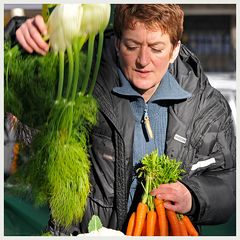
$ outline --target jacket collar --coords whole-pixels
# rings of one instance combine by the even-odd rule
[[[160,83],[159,86],[154,94],[151,98],[150,101],[152,102],[160,100],[177,100],[186,99],[191,97],[191,93],[190,93],[186,91],[181,87],[173,76],[167,71]],[[118,67],[118,73],[120,80],[121,87],[114,87],[112,91],[120,95],[128,97],[142,97],[132,86],[128,80],[126,78],[120,69]]]

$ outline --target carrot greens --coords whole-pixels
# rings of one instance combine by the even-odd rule
[[[137,175],[143,187],[143,194],[141,200],[138,204],[136,211],[136,218],[133,224],[132,219],[129,220],[128,229],[127,235],[135,235],[139,236],[145,234],[148,236],[152,236],[156,233],[162,235],[168,235],[168,225],[166,217],[165,210],[163,205],[163,201],[155,198],[150,193],[154,188],[158,188],[160,184],[171,183],[175,182],[181,179],[181,176],[184,171],[181,167],[181,162],[174,159],[170,159],[167,155],[163,154],[159,156],[157,149],[151,153],[146,155],[145,155],[141,162],[141,166],[136,170]],[[146,222],[146,233],[144,233],[144,222]],[[145,206],[143,209],[143,205]],[[148,210],[147,212],[146,207]],[[159,226],[156,225],[159,224]]]

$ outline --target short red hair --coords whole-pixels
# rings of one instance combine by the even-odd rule
[[[182,36],[183,31],[183,27],[184,13],[180,6],[176,4],[119,4],[115,6],[114,21],[114,28],[115,34],[117,38],[121,39],[122,35],[122,31],[125,29],[134,29],[135,23],[140,22],[145,24],[146,28],[152,30],[161,29],[163,33],[165,33],[169,35],[171,43],[175,47]]]

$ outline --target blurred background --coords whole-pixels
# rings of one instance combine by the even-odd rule
[[[200,60],[204,70],[209,79],[211,85],[220,90],[229,102],[231,108],[236,129],[236,4],[180,4],[185,12],[184,32],[182,39],[182,43],[186,45],[189,49],[195,53]],[[49,213],[47,208],[35,208],[31,202],[24,201],[11,195],[7,185],[5,186],[4,199],[4,236],[38,236],[43,232],[48,221]],[[4,175],[5,179],[16,170],[18,158],[18,143],[15,142],[14,133],[7,124],[5,124],[4,145]],[[6,26],[11,18],[15,16],[24,16],[31,17],[41,13],[42,9],[42,4],[4,4],[4,26]],[[224,224],[213,226],[202,226],[202,232],[203,236],[236,236],[236,214],[234,214],[228,222]],[[111,18],[109,28],[112,26],[112,16]],[[114,9],[114,3],[111,8]]]

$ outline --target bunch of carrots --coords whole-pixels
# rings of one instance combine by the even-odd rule
[[[197,236],[199,235],[197,231],[188,216],[183,214],[177,213],[164,207],[164,200],[158,198],[150,194],[151,190],[157,187],[161,184],[175,182],[181,179],[181,174],[185,171],[180,168],[181,162],[178,162],[174,159],[170,160],[168,156],[164,155],[158,156],[158,152],[156,150],[150,154],[145,156],[142,161],[142,166],[137,171],[139,178],[143,177],[145,184],[143,184],[144,192],[135,212],[132,213],[129,219],[127,228],[126,235],[131,236]]]

